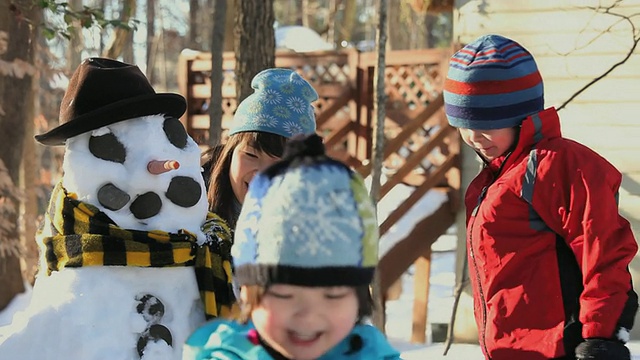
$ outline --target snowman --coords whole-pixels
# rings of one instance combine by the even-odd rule
[[[230,314],[233,299],[230,275],[230,232],[224,221],[209,212],[200,162],[200,150],[178,119],[186,109],[185,99],[178,94],[156,93],[138,67],[109,59],[91,58],[84,61],[74,73],[61,104],[60,126],[35,137],[43,145],[65,145],[63,177],[53,190],[45,222],[38,236],[40,251],[40,268],[27,309],[14,317],[10,334],[0,339],[0,358],[33,359],[100,359],[137,360],[180,359],[182,345],[190,333],[210,317]],[[33,346],[21,346],[26,338],[32,339]]]

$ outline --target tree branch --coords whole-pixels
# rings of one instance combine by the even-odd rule
[[[632,36],[632,45],[625,57],[618,62],[614,64],[602,74],[589,82],[572,95],[556,109],[559,111],[566,107],[573,100],[593,85],[607,76],[614,70],[628,61],[629,59],[634,53],[640,41],[640,35],[636,28],[636,27],[631,18],[640,14],[624,15],[612,12],[611,10],[615,8],[620,2],[619,0],[615,2],[615,3],[608,7],[602,8],[591,8],[595,11],[604,14],[620,17],[622,21],[628,22],[631,28]],[[610,26],[607,31],[611,29]],[[601,33],[598,37],[602,35]]]

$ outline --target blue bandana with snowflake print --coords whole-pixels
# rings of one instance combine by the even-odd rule
[[[337,166],[332,162],[321,162],[310,165],[295,167],[271,178],[262,173],[257,175],[251,183],[237,224],[234,244],[232,251],[238,282],[242,285],[281,283],[314,286],[364,285],[370,282],[377,260],[378,229],[374,209],[361,177],[344,166]]]
[[[254,92],[240,103],[235,113],[234,118],[229,130],[229,136],[240,132],[257,131],[276,134],[288,138],[301,134],[314,134],[316,127],[314,108],[311,103],[318,100],[318,94],[309,83],[293,70],[281,68],[265,69],[254,77],[251,84]]]

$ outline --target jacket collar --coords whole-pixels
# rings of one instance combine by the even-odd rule
[[[513,150],[489,162],[485,162],[487,167],[497,176],[502,169],[506,169],[524,153],[528,153],[537,143],[544,139],[550,139],[562,136],[559,118],[556,109],[552,107],[531,115],[524,119],[520,127],[518,139]]]

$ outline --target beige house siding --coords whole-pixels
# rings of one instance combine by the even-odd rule
[[[464,44],[472,41],[481,34],[496,33],[514,39],[530,50],[536,59],[545,84],[545,102],[547,107],[554,106],[558,107],[585,85],[625,58],[630,50],[633,42],[633,35],[631,25],[620,17],[596,12],[595,8],[614,5],[615,0],[487,0],[469,1],[461,0],[455,2],[454,19],[454,40]],[[560,111],[563,134],[592,148],[613,163],[624,175],[620,196],[621,213],[630,221],[637,239],[640,239],[640,46],[626,62],[580,95]],[[627,16],[639,14],[630,19],[640,29],[640,0],[622,0],[610,12]],[[466,151],[463,166],[463,186],[467,185],[478,167],[473,153]],[[636,290],[640,292],[640,258],[636,257],[632,269]],[[640,321],[637,317],[632,339],[640,339]],[[462,215],[459,228],[464,229]],[[465,239],[461,238],[460,247]],[[455,330],[462,332],[466,329]]]

